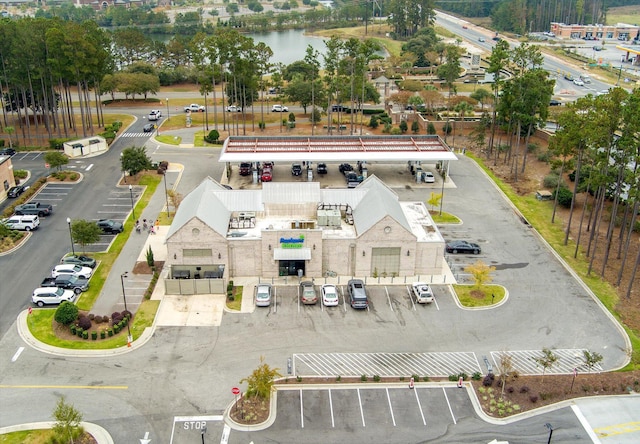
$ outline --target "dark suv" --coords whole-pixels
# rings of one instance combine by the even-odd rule
[[[359,279],[353,279],[349,280],[347,285],[350,304],[352,308],[368,308],[368,299],[364,282]]]
[[[301,176],[302,172],[302,168],[300,164],[296,163],[293,163],[291,169],[291,174],[294,176]]]
[[[317,166],[317,173],[320,174],[327,174],[327,165],[324,163],[319,163]]]
[[[102,230],[105,234],[117,234],[123,232],[123,227],[122,223],[114,221],[110,219],[100,219],[97,223]]]
[[[242,162],[240,165],[239,170],[239,174],[242,176],[246,176],[251,174],[251,164],[247,162]]]

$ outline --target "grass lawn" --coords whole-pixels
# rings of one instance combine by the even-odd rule
[[[54,435],[52,430],[48,429],[39,430],[19,431],[6,434],[0,435],[0,444],[46,444],[50,443],[52,438]]]
[[[233,289],[234,300],[230,302],[227,298],[226,304],[227,308],[231,310],[233,310],[240,311],[241,307],[242,300],[243,288],[242,286],[234,286]]]
[[[452,214],[444,212],[443,211],[441,215],[438,210],[430,210],[430,214],[432,218],[436,224],[460,224],[461,220],[456,216]]]
[[[460,303],[465,307],[483,307],[497,304],[503,300],[505,296],[505,288],[499,285],[484,285],[480,287],[476,287],[475,285],[453,285],[453,288]]]

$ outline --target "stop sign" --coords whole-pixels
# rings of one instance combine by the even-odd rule
[[[232,394],[236,395],[240,394],[240,389],[237,387],[233,387],[232,390]]]

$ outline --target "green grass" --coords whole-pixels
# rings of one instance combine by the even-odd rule
[[[437,210],[429,213],[436,224],[460,224],[461,220],[456,216],[452,214],[444,212],[443,211],[441,215]]]
[[[0,435],[0,444],[47,444],[54,435],[52,430],[48,429],[39,430],[19,431],[6,434]]]
[[[464,285],[456,285],[452,285],[460,304],[466,307],[480,307],[489,306],[497,304],[503,300],[505,296],[505,291],[504,287],[497,285],[484,285],[478,288],[476,286]],[[471,294],[475,291],[481,291],[485,297],[481,298]]]
[[[53,331],[55,308],[49,309],[36,309],[29,315],[27,323],[31,334],[41,342],[53,346],[62,348],[83,350],[96,349],[110,349],[122,347],[127,345],[127,329],[125,328],[118,334],[109,338],[93,340],[89,339],[66,340],[58,338]],[[159,305],[159,301],[144,300],[135,315],[130,327],[133,340],[139,338],[146,328],[151,326]]]
[[[624,370],[640,369],[640,339],[637,332],[629,329],[625,326],[616,308],[619,298],[614,287],[592,271],[591,275],[587,275],[589,261],[580,248],[576,258],[573,257],[576,245],[571,238],[565,247],[564,242],[565,235],[562,222],[551,223],[552,208],[553,202],[536,200],[533,194],[525,196],[520,196],[513,192],[512,188],[495,176],[491,170],[484,165],[484,160],[475,156],[467,150],[467,156],[475,160],[481,167],[516,206],[527,220],[545,239],[550,245],[577,274],[582,280],[625,328],[632,342],[631,362]]]
[[[243,287],[241,286],[235,286],[233,292],[234,290],[234,300],[230,302],[227,298],[226,304],[227,308],[231,310],[233,310],[240,311],[241,307],[242,299]]]
[[[159,135],[155,137],[158,142],[159,142],[171,145],[178,145],[182,142],[182,138],[178,136],[164,135]],[[167,130],[164,127],[163,130]]]

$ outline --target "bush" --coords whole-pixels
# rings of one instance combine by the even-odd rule
[[[96,331],[92,331],[91,334],[91,339],[93,340],[97,340],[98,332]]]
[[[49,145],[50,149],[57,150],[63,150],[64,148],[63,144],[73,139],[69,138],[52,138],[50,139],[49,140]]]
[[[520,389],[520,393],[527,393],[529,392],[529,388],[526,386],[522,386]]]
[[[88,316],[88,318],[92,321],[96,320],[95,319],[95,315],[92,313],[91,312]]]
[[[371,118],[368,126],[373,129],[377,128],[379,125],[378,119],[374,114]]]
[[[67,301],[63,301],[60,305],[56,310],[54,317],[55,321],[63,325],[67,326],[74,322],[78,317],[78,309],[76,305]]]
[[[76,334],[78,337],[82,337],[83,331],[83,329],[78,327],[76,330]]]
[[[379,382],[380,381],[380,377],[379,375],[375,375],[374,374],[373,379],[375,382]]]
[[[383,114],[385,113],[383,109],[362,109],[363,115],[372,115]]]
[[[76,328],[75,324],[72,324],[70,327],[70,331],[72,335],[76,335],[77,326]]]
[[[431,135],[435,135],[437,132],[435,127],[433,123],[431,122],[429,122],[427,126],[427,134]]]
[[[406,133],[408,129],[408,126],[406,121],[405,120],[401,120],[400,125],[399,123],[399,128],[402,134]]]
[[[476,371],[472,374],[472,378],[474,381],[478,381],[483,378],[482,377],[481,373]]]
[[[368,378],[367,377],[367,376],[363,374],[360,378],[362,382],[366,382]]]
[[[111,328],[110,327],[107,331],[108,336],[111,337],[114,335],[114,330]]]
[[[537,158],[537,160],[543,162],[548,163],[551,157],[551,155],[549,151],[545,151],[543,152],[539,152]]]
[[[482,386],[488,387],[492,386],[495,379],[495,375],[492,373],[488,373],[484,378],[482,384],[484,385]]]
[[[218,131],[214,129],[209,132],[204,138],[206,142],[211,143],[216,143],[219,141],[220,135]],[[261,122],[263,125],[265,124]],[[263,129],[263,127],[260,128]]]
[[[403,134],[403,130],[402,132],[401,128],[395,127],[391,129],[390,132],[391,135],[399,135]],[[386,130],[386,127],[385,128]]]
[[[557,191],[557,196],[558,204],[566,208],[570,208],[573,197],[573,195],[572,191],[567,188],[563,187],[562,187]]]
[[[448,121],[443,125],[443,134],[447,135],[451,134],[453,128],[452,124]]]
[[[100,331],[100,337],[101,339],[105,339],[106,337],[106,332],[107,331],[104,330]]]
[[[78,327],[79,327],[84,330],[88,330],[91,328],[92,324],[91,320],[86,316],[83,315],[78,318],[78,322],[77,323]]]
[[[126,310],[120,313],[124,317],[122,318],[128,320],[132,319],[133,315],[131,311]]]
[[[118,324],[113,325],[113,330],[115,334],[119,333],[121,329],[120,326],[119,322]]]
[[[543,187],[548,188],[552,189],[558,187],[558,182],[562,180],[561,179],[559,175],[554,173],[553,173],[546,175],[543,180]]]
[[[531,395],[529,398],[530,402],[535,403],[538,401],[538,396],[534,395]]]
[[[121,313],[119,312],[113,312],[111,316],[111,322],[113,326],[114,326],[119,323],[122,319],[123,317]]]
[[[83,331],[82,334],[82,338],[84,339],[88,339],[89,335],[89,332],[87,331]]]

